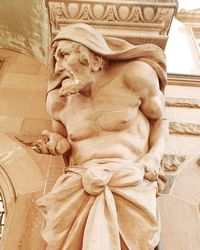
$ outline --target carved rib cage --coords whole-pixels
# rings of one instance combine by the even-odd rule
[[[166,44],[169,30],[173,16],[176,14],[177,6],[177,0],[170,0],[166,1],[158,0],[135,1],[131,0],[124,1],[114,0],[103,1],[97,0],[89,0],[85,1],[81,0],[68,1],[64,0],[47,0],[46,5],[49,11],[50,24],[52,36],[53,37],[57,34],[60,29],[72,23],[83,22],[93,26],[106,36],[113,36],[122,38],[134,44],[153,43],[157,44],[162,48],[164,48]]]
[[[0,240],[2,237],[3,232],[5,221],[5,207],[1,193],[0,194]]]

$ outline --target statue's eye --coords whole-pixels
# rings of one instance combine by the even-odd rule
[[[69,56],[69,53],[65,52],[62,52],[60,53],[61,57]]]

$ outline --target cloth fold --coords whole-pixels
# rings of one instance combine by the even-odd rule
[[[139,250],[149,250],[154,249],[157,244],[159,239],[158,234],[159,230],[156,215],[156,182],[150,182],[143,180],[144,172],[144,166],[126,161],[122,162],[113,162],[102,164],[92,161],[79,167],[69,167],[66,173],[58,179],[52,191],[37,201],[38,206],[42,209],[45,220],[42,230],[42,234],[48,245],[47,249],[58,250],[118,250],[122,249]]]

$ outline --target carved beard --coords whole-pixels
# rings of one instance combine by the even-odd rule
[[[74,77],[74,74],[69,77],[65,78],[61,83],[61,88],[60,86],[59,92],[60,96],[67,96],[79,93],[84,95],[89,96],[91,88],[90,88],[92,83],[94,83],[94,80],[92,76],[92,71],[91,73],[79,74],[76,75],[76,77]]]

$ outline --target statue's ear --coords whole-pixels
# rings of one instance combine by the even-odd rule
[[[89,59],[86,53],[81,53],[80,56],[80,60],[81,64],[86,65],[88,66],[89,64]]]
[[[101,68],[102,61],[102,57],[98,56],[99,55],[95,55],[93,56],[92,65],[92,71],[94,72],[98,72]]]

